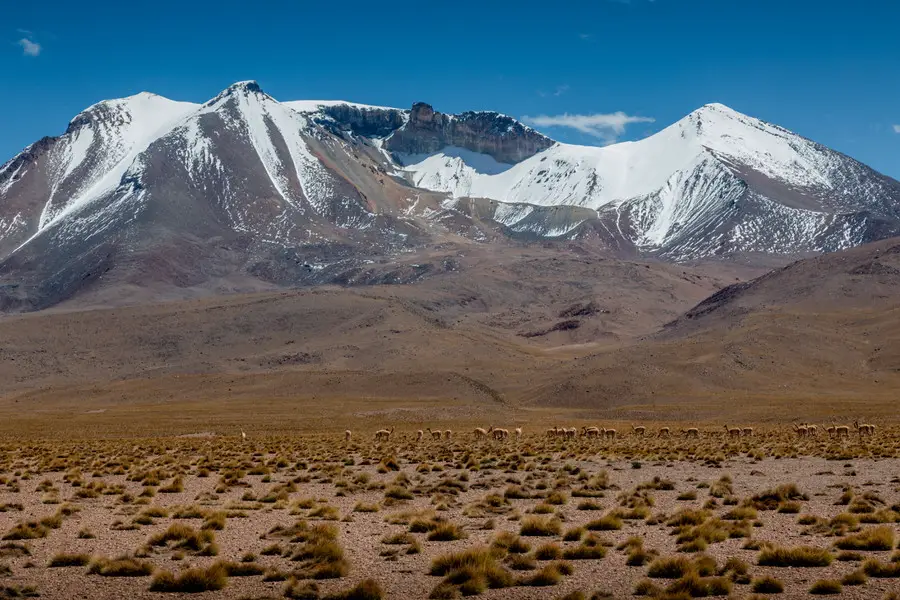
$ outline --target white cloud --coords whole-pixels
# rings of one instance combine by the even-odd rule
[[[38,56],[41,52],[42,48],[40,44],[35,42],[30,39],[26,37],[19,40],[17,43],[22,47],[24,55],[34,57]]]
[[[600,139],[607,143],[615,142],[618,137],[623,134],[627,126],[634,123],[647,123],[654,122],[655,118],[628,115],[621,111],[607,114],[572,115],[568,113],[554,116],[542,115],[534,117],[523,116],[522,120],[535,126],[554,127],[564,127],[573,129]]]
[[[900,125],[896,124],[892,126],[895,133],[900,133]]]

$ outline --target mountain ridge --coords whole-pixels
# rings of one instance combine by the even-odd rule
[[[507,115],[484,110],[448,116],[421,102],[403,110],[337,101],[276,101],[254,81],[237,82],[203,104],[178,102],[147,92],[94,104],[74,117],[63,135],[40,140],[0,167],[0,308],[28,311],[53,305],[89,286],[160,281],[188,287],[218,281],[258,279],[260,287],[403,280],[439,275],[453,254],[475,244],[580,243],[623,257],[645,256],[680,262],[758,254],[781,259],[842,249],[900,233],[900,183],[803,137],[713,102],[646,139],[601,147],[560,144]]]

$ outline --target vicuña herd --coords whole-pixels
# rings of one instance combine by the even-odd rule
[[[622,437],[616,429],[596,426],[568,427],[555,426],[545,430],[545,437],[550,438],[573,439],[580,437],[601,439],[614,441],[618,437]],[[855,429],[859,436],[874,436],[877,426],[869,423],[860,423],[857,419],[852,426],[832,424],[820,427],[828,436],[839,439],[849,438],[851,431]],[[475,439],[491,439],[504,442],[510,438],[510,430],[492,426],[488,428],[477,427],[472,431]],[[751,437],[755,435],[753,427],[734,427],[724,424],[725,434],[710,432],[706,435],[734,438]],[[416,441],[423,441],[427,432],[434,441],[449,441],[453,435],[452,430],[434,430],[429,427],[416,432]],[[820,428],[816,425],[804,422],[790,426],[793,432],[800,437],[817,437]],[[653,433],[646,426],[631,424],[631,435],[638,437],[654,437]],[[380,429],[374,433],[375,442],[389,441],[394,433],[394,426],[389,429]],[[701,430],[696,427],[679,429],[681,436],[688,438],[701,438]],[[672,432],[670,427],[659,427],[654,436],[658,438],[671,438]],[[518,441],[523,435],[523,427],[517,427],[512,430],[513,437]],[[344,433],[344,440],[348,442],[352,439],[352,431],[347,429]]]
[[[822,426],[822,428],[829,437],[840,438],[849,437],[851,432],[851,427],[846,425],[838,425],[834,423],[829,426]],[[800,437],[817,437],[819,428],[817,425],[807,423],[793,424],[793,431]],[[856,419],[853,425],[859,436],[870,436],[874,435],[877,427],[873,424],[861,423]]]

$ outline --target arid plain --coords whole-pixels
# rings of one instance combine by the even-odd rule
[[[848,598],[895,598],[900,585],[900,431],[896,417],[900,365],[897,293],[900,282],[900,241],[888,241],[808,260],[745,283],[761,271],[731,264],[679,266],[608,259],[536,247],[507,248],[502,255],[466,256],[461,274],[407,285],[285,291],[95,308],[107,299],[88,297],[47,312],[3,317],[0,368],[0,590],[5,597],[91,598],[207,596],[237,598],[445,598],[480,594],[487,598],[695,597],[802,598],[832,592]],[[801,424],[815,424],[817,435],[800,435]]]

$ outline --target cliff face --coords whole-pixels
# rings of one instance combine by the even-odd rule
[[[364,108],[347,104],[339,104],[323,107],[321,111],[332,120],[320,123],[326,126],[337,126],[337,130],[350,131],[354,134],[369,137],[384,137],[389,135],[394,131],[402,127],[406,121],[405,111],[390,109],[372,108],[368,107]]]
[[[459,115],[447,115],[436,111],[428,104],[416,102],[411,109],[408,122],[385,141],[385,148],[393,152],[413,154],[426,154],[436,152],[447,146],[454,146],[489,155],[499,162],[513,164],[520,162],[552,146],[555,142],[530,128],[507,116],[491,112],[466,112]]]

